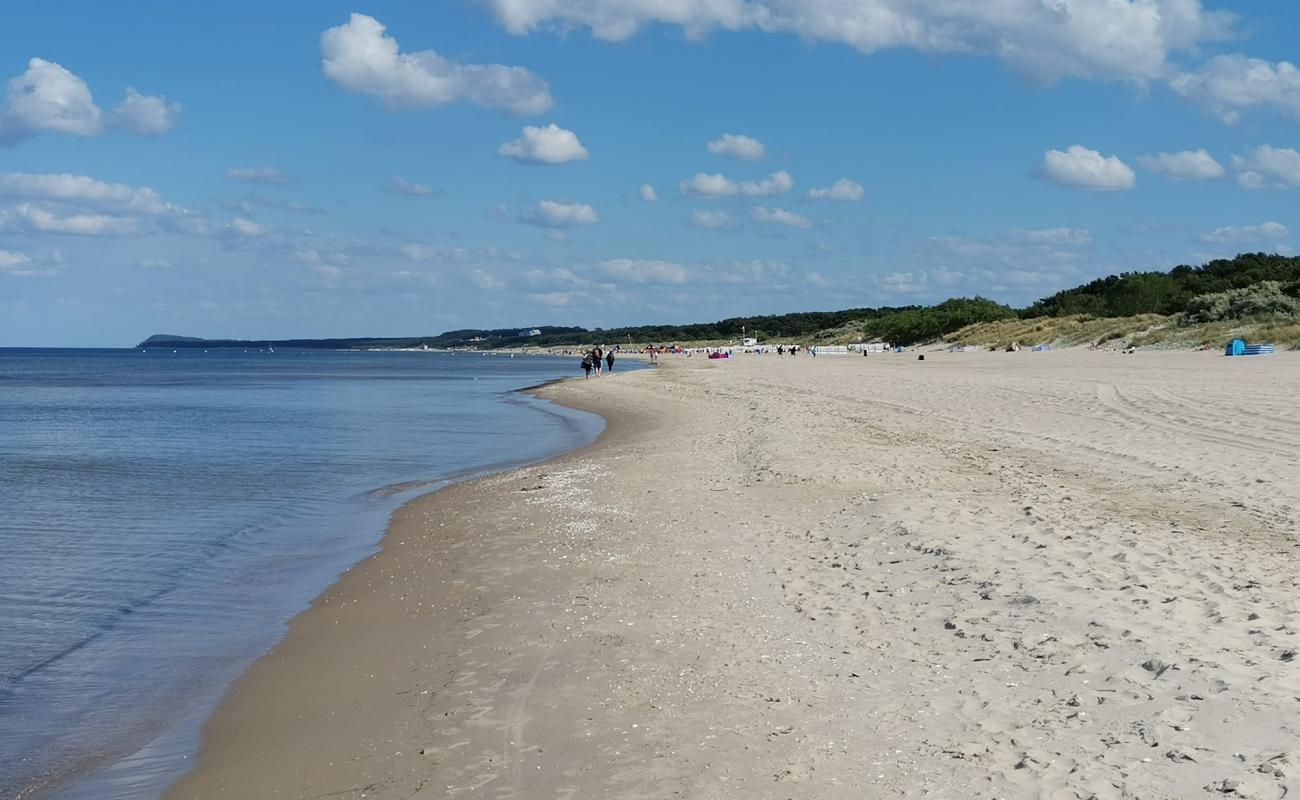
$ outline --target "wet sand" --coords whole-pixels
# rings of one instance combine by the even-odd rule
[[[611,424],[596,445],[550,462],[461,485],[415,500],[395,516],[380,553],[353,569],[292,624],[286,639],[239,681],[209,724],[196,768],[168,798],[435,798],[1281,797],[1300,788],[1300,537],[1300,356],[1228,359],[1211,353],[1056,352],[836,357],[743,356],[729,362],[665,358],[663,369],[545,387],[545,396],[603,414]]]

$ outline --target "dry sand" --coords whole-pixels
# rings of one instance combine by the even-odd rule
[[[744,356],[725,363],[666,358],[663,369],[550,387],[547,396],[606,414],[611,428],[595,446],[549,463],[466,484],[417,500],[396,515],[382,552],[354,569],[293,624],[286,639],[239,682],[210,724],[197,768],[168,798],[1087,798],[1281,797],[1300,788],[1300,685],[1297,508],[1300,503],[1300,358],[1062,351],[1049,353],[892,355],[863,358]]]

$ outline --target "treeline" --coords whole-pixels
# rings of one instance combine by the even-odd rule
[[[541,336],[520,336],[520,329],[455,331],[422,340],[432,347],[514,347],[528,345],[547,347],[574,345],[616,344],[622,342],[671,344],[676,342],[738,339],[745,335],[761,339],[782,338],[805,338],[823,330],[902,310],[861,308],[829,312],[802,312],[774,315],[731,318],[710,323],[633,326],[606,329],[560,328],[541,328]]]
[[[1095,317],[1120,317],[1151,313],[1166,315],[1187,312],[1193,300],[1201,296],[1245,288],[1267,281],[1282,283],[1283,291],[1292,296],[1300,296],[1300,258],[1261,253],[1240,254],[1236,258],[1214,260],[1199,267],[1179,266],[1167,272],[1130,272],[1099,279],[1079,287],[1062,291],[1035,303],[1020,312],[1021,317],[1054,317],[1083,314]]]
[[[429,337],[259,341],[217,341],[168,336],[150,337],[141,347],[253,347],[264,345],[339,349],[364,347],[495,348],[529,346],[556,347],[628,343],[641,344],[739,340],[743,335],[763,341],[778,339],[825,339],[832,335],[849,335],[906,345],[935,340],[970,324],[1007,319],[1083,315],[1099,318],[1183,314],[1188,321],[1270,314],[1292,315],[1300,296],[1300,258],[1258,253],[1212,261],[1199,267],[1179,266],[1167,272],[1133,272],[1114,275],[1054,294],[1020,310],[980,297],[951,299],[933,306],[884,307],[729,318],[712,323],[637,326],[590,330],[579,327],[541,326],[538,335],[529,335],[533,329],[463,329]]]

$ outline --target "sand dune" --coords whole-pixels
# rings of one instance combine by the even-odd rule
[[[607,414],[612,429],[596,446],[551,463],[457,487],[410,504],[394,522],[383,553],[354,570],[294,625],[286,641],[243,680],[215,718],[197,770],[170,797],[824,798],[957,797],[1097,798],[1282,797],[1300,787],[1300,690],[1297,508],[1300,504],[1300,362],[1293,358],[1231,359],[1204,353],[1136,354],[1061,351],[854,358],[747,356],[724,363],[666,359],[662,370],[550,386],[548,396]]]

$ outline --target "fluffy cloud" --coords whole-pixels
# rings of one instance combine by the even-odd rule
[[[655,260],[614,259],[603,262],[598,266],[601,272],[614,280],[641,284],[678,285],[688,283],[692,272],[685,266],[670,262]]]
[[[1229,226],[1221,227],[1200,237],[1202,241],[1207,243],[1256,242],[1281,239],[1290,235],[1290,231],[1286,226],[1276,222],[1266,222],[1258,225],[1235,227]]]
[[[746,181],[738,183],[721,174],[698,173],[690,178],[681,182],[678,187],[685,194],[699,196],[734,196],[740,194],[751,196],[770,196],[787,191],[793,187],[794,183],[789,173],[784,171],[779,171],[760,181]]]
[[[781,208],[774,208],[770,209],[756,205],[751,213],[756,221],[803,229],[811,228],[813,223],[808,218]]]
[[[521,136],[500,146],[497,152],[499,156],[521,162],[540,164],[559,164],[588,158],[588,151],[581,143],[574,132],[559,127],[553,123],[545,127],[528,126],[524,128]]]
[[[1225,173],[1224,168],[1204,148],[1193,151],[1183,151],[1176,153],[1160,153],[1156,155],[1137,156],[1138,163],[1146,170],[1160,174],[1175,180],[1204,180],[1221,178]]]
[[[132,218],[81,212],[64,212],[24,202],[7,212],[0,212],[0,223],[6,222],[31,232],[85,236],[108,236],[135,233],[138,229],[138,221]]]
[[[854,202],[860,201],[864,195],[864,189],[862,185],[854,181],[842,177],[829,187],[811,189],[807,195],[812,199]]]
[[[182,107],[177,103],[168,103],[164,96],[152,96],[142,95],[132,87],[128,87],[125,100],[114,110],[113,118],[117,126],[141,135],[157,135],[168,132],[178,124]]]
[[[1116,156],[1104,157],[1101,153],[1075,144],[1065,151],[1047,150],[1038,171],[1039,176],[1063,186],[1094,191],[1112,191],[1133,189],[1137,181],[1133,170]]]
[[[1089,244],[1092,239],[1090,231],[1086,229],[1063,227],[1056,228],[1024,230],[1015,228],[1009,234],[1009,238],[1013,241],[1030,244],[1053,245],[1064,246],[1068,245],[1079,246]]]
[[[0,177],[0,195],[36,200],[57,202],[85,206],[120,213],[159,215],[179,210],[162,200],[157,191],[147,188],[138,188],[118,183],[108,183],[85,176],[64,174],[2,173]]]
[[[690,37],[701,37],[715,29],[793,33],[805,39],[844,43],[866,54],[885,48],[908,47],[929,53],[978,54],[996,56],[1019,72],[1043,83],[1067,76],[1116,80],[1163,79],[1169,72],[1169,55],[1175,51],[1192,51],[1199,43],[1226,38],[1231,32],[1232,15],[1204,10],[1200,0],[1003,0],[998,2],[906,0],[482,0],[509,32],[521,35],[536,29],[588,27],[596,37],[615,41],[628,38],[640,28],[655,22],[681,26]]]
[[[738,194],[739,188],[737,184],[721,174],[698,173],[678,185],[683,194],[706,196],[730,196]]]
[[[250,183],[259,183],[283,185],[291,182],[291,178],[277,168],[271,167],[248,167],[244,168],[231,168],[227,170],[226,177],[231,180]]]
[[[271,231],[267,227],[254,221],[240,217],[233,220],[228,224],[227,229],[232,235],[242,238],[258,238],[266,235]]]
[[[89,88],[82,79],[59,64],[38,58],[31,58],[27,71],[7,82],[6,107],[0,112],[0,144],[12,144],[38,132],[47,131],[84,136],[96,136],[112,125],[141,134],[159,134],[171,129],[179,119],[180,105],[166,102],[165,97],[144,95],[129,87],[124,101],[107,117],[95,102]]]
[[[726,212],[696,209],[692,211],[690,222],[692,226],[708,229],[716,229],[732,227],[734,223],[731,217]]]
[[[7,87],[7,106],[0,120],[0,137],[18,139],[37,131],[52,131],[85,136],[94,136],[102,131],[102,114],[85,82],[61,65],[38,58],[32,58],[25,73],[10,80]]]
[[[1238,171],[1237,180],[1244,189],[1289,188],[1300,187],[1300,152],[1287,148],[1277,148],[1270,145],[1264,145],[1257,148],[1245,157],[1234,155],[1231,160],[1232,167]]]
[[[588,204],[562,202],[551,200],[543,200],[520,217],[522,221],[549,227],[565,227],[590,225],[596,223],[599,219],[597,212]]]
[[[753,196],[771,196],[785,192],[794,187],[793,180],[789,173],[784,171],[779,171],[771,174],[768,178],[758,182],[750,181],[742,182],[739,187],[741,194]]]
[[[432,190],[429,186],[412,181],[400,176],[393,176],[389,182],[389,190],[395,193],[412,196],[426,196],[432,194]]]
[[[1242,112],[1257,107],[1269,107],[1300,120],[1300,70],[1292,63],[1283,61],[1276,64],[1238,54],[1216,56],[1195,72],[1182,73],[1171,79],[1170,84],[1174,91],[1207,109],[1225,122],[1234,123],[1238,121]]]
[[[448,60],[431,50],[402,54],[395,39],[385,34],[385,26],[370,16],[353,13],[347,23],[327,30],[321,36],[322,69],[326,76],[347,90],[377,97],[391,109],[430,108],[461,100],[478,105],[517,114],[541,114],[551,107],[552,99],[546,82],[525,68],[500,65],[459,64]]]
[[[0,270],[12,270],[23,267],[31,263],[31,258],[25,254],[11,251],[0,250]]]
[[[639,188],[639,194],[642,200],[646,202],[656,202],[658,199],[657,193],[654,187],[649,184],[642,184]]]
[[[765,155],[765,147],[760,141],[747,136],[738,134],[724,133],[721,137],[708,143],[707,148],[709,152],[718,155],[730,156],[738,159],[750,161],[761,160]]]
[[[896,294],[920,294],[928,292],[930,288],[927,274],[923,272],[909,272],[890,272],[877,278],[877,284],[884,291]]]

